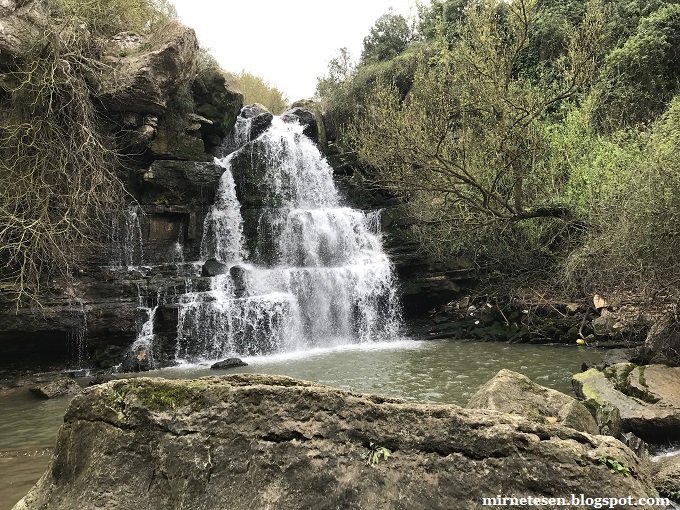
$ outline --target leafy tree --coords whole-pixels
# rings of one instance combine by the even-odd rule
[[[670,100],[680,88],[680,4],[669,4],[663,6],[649,16],[642,19],[636,31],[622,46],[615,49],[606,57],[600,79],[593,95],[592,114],[594,122],[600,127],[610,131],[640,122],[649,122],[662,112]]]
[[[407,46],[413,39],[413,31],[409,26],[407,21],[403,16],[396,14],[391,9],[386,13],[379,17],[363,41],[363,48],[360,61],[364,64],[383,62],[395,57],[405,50]]]
[[[442,1],[436,0],[432,0],[431,5],[427,7],[421,4],[418,5],[418,33],[427,40],[435,40],[439,35],[443,35],[447,41],[452,42],[458,37],[460,27],[464,21],[468,0],[448,0]]]
[[[260,103],[275,115],[279,114],[284,112],[288,104],[288,98],[276,87],[272,85],[260,77],[243,70],[240,73],[231,75],[238,88],[244,96],[244,104]]]
[[[441,43],[437,58],[422,59],[411,90],[404,101],[392,83],[379,83],[371,96],[366,116],[349,130],[358,154],[373,170],[371,177],[409,202],[415,214],[426,224],[437,225],[436,237],[454,240],[465,229],[499,223],[511,225],[518,235],[541,237],[535,218],[572,219],[572,212],[554,199],[556,182],[551,175],[543,175],[541,161],[546,150],[546,125],[561,103],[576,95],[591,79],[602,35],[603,17],[600,3],[594,2],[580,25],[570,29],[566,59],[553,62],[553,75],[560,78],[537,81],[519,73],[521,59],[529,44],[529,35],[536,20],[536,3],[532,0],[516,0],[511,3],[491,0],[469,10],[459,38],[449,51],[447,40]],[[555,222],[545,221],[551,229]]]
[[[317,78],[316,96],[320,98],[329,98],[332,96],[347,83],[348,83],[355,73],[356,67],[347,48],[343,47],[338,50],[338,54],[329,61],[328,65],[327,74],[321,78]]]

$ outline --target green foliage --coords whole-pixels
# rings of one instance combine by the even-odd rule
[[[317,96],[324,102],[329,113],[339,126],[348,126],[352,124],[355,117],[363,115],[369,106],[369,95],[374,85],[378,82],[394,83],[401,97],[405,96],[411,88],[418,63],[429,51],[427,47],[412,43],[403,53],[388,61],[365,65],[360,65],[352,69],[347,80],[331,80],[330,68],[328,77],[319,80],[317,87]]]
[[[448,41],[442,40],[429,58],[421,55],[411,89],[405,99],[395,84],[378,81],[369,96],[367,113],[347,130],[359,157],[372,169],[369,176],[407,202],[419,223],[417,228],[424,246],[431,246],[430,253],[443,256],[459,249],[493,261],[500,250],[507,252],[519,242],[530,247],[519,264],[525,267],[538,261],[537,252],[549,254],[558,238],[563,235],[573,215],[556,198],[557,176],[549,174],[543,162],[548,145],[546,127],[558,105],[584,88],[593,73],[593,53],[598,51],[602,14],[596,5],[584,16],[580,26],[571,28],[566,60],[554,63],[553,78],[538,81],[518,73],[520,59],[528,45],[528,35],[533,27],[535,2],[518,0],[508,5],[502,2],[487,2],[480,8],[468,12],[459,38],[449,50]]]
[[[567,286],[585,291],[615,286],[628,288],[648,297],[652,297],[661,290],[674,290],[680,282],[677,254],[680,247],[680,165],[677,156],[680,146],[680,96],[674,99],[663,116],[646,130],[633,130],[618,132],[610,136],[587,131],[581,142],[573,138],[569,154],[572,167],[568,189],[578,198],[580,189],[584,200],[581,205],[587,212],[590,227],[582,245],[573,251],[566,260],[564,273]]]
[[[287,107],[289,100],[280,90],[260,77],[254,75],[243,70],[239,73],[230,75],[239,90],[244,95],[244,104],[260,103],[275,115],[283,113]]]
[[[369,446],[369,450],[366,455],[366,465],[377,465],[380,461],[381,458],[386,461],[392,453],[387,447],[380,446],[373,442],[370,442]]]
[[[49,0],[55,16],[65,22],[86,29],[91,35],[100,36],[110,36],[125,31],[141,33],[149,33],[156,30],[170,19],[176,19],[176,9],[168,0]]]
[[[649,122],[658,116],[664,109],[670,100],[680,89],[680,54],[677,50],[680,46],[680,4],[668,4],[661,7],[647,17],[642,19],[635,33],[621,46],[613,50],[606,58],[598,85],[593,93],[592,118],[596,125],[608,131],[613,131],[641,122]]]
[[[363,41],[363,47],[361,57],[361,63],[366,64],[377,63],[386,61],[395,57],[405,50],[407,46],[413,39],[413,31],[409,26],[407,20],[402,16],[394,13],[391,8],[388,12],[379,17]]]
[[[434,40],[441,36],[451,43],[457,38],[460,32],[460,28],[465,20],[465,11],[469,0],[447,0],[443,1],[433,0],[428,8],[422,4],[418,5],[419,17],[417,26],[419,34],[427,40]]]
[[[317,79],[316,97],[321,98],[330,98],[340,90],[354,76],[356,67],[352,60],[351,55],[346,47],[338,49],[338,54],[329,61],[327,75]]]
[[[600,463],[607,467],[611,473],[624,475],[622,476],[626,477],[630,475],[629,468],[623,465],[616,460],[605,456],[599,458]]]
[[[198,65],[197,72],[199,75],[204,72],[210,70],[220,69],[219,63],[216,59],[212,54],[210,48],[200,48],[199,53]]]

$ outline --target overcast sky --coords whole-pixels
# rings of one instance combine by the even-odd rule
[[[171,0],[176,7],[180,20],[185,24],[195,29],[202,47],[208,47],[225,70],[236,72],[245,70],[261,77],[277,87],[292,101],[313,96],[316,85],[316,78],[326,73],[328,61],[337,54],[338,48],[347,47],[355,59],[359,58],[363,39],[378,17],[393,7],[394,11],[405,16],[415,15],[415,0],[220,0]]]

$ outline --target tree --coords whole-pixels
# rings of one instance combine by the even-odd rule
[[[528,182],[537,153],[541,148],[541,122],[562,102],[574,96],[593,76],[593,55],[597,50],[599,28],[602,23],[601,11],[592,10],[571,36],[568,62],[554,64],[561,67],[560,81],[534,83],[517,73],[517,65],[528,43],[528,37],[535,13],[533,0],[516,0],[507,5],[500,1],[486,1],[481,8],[469,13],[459,41],[450,52],[443,48],[439,62],[422,62],[411,91],[403,103],[391,84],[381,84],[375,89],[369,114],[352,130],[353,139],[361,157],[375,169],[377,178],[389,187],[407,194],[415,190],[436,191],[446,196],[446,200],[490,218],[516,220],[540,214],[538,210],[526,210],[527,194],[533,206],[545,196],[530,188],[536,181]],[[498,11],[507,8],[507,25],[500,24]],[[553,209],[541,207],[542,214],[561,214]]]
[[[260,103],[275,115],[283,113],[287,107],[288,103],[288,98],[275,86],[266,81],[262,78],[246,71],[242,70],[241,72],[232,76],[239,90],[244,96],[244,104]]]
[[[421,220],[447,228],[454,224],[485,225],[500,222],[516,224],[538,218],[571,219],[571,212],[555,200],[553,176],[541,174],[541,159],[546,147],[546,124],[563,103],[584,89],[592,79],[603,32],[604,18],[600,4],[593,1],[579,26],[570,28],[565,58],[552,62],[554,79],[537,80],[522,73],[521,62],[529,43],[529,36],[536,20],[535,0],[518,0],[508,3],[498,0],[486,0],[468,11],[458,39],[449,51],[447,41],[441,41],[437,59],[422,59],[411,90],[403,102],[394,86],[383,82],[374,89],[366,116],[349,131],[360,158],[372,168],[371,179],[405,198]]]
[[[338,54],[329,61],[326,76],[317,79],[317,83],[316,94],[318,98],[323,99],[329,98],[334,94],[345,84],[351,79],[355,72],[356,67],[347,48],[343,47],[338,50]]]
[[[459,29],[465,18],[465,11],[469,0],[447,0],[443,1],[436,0],[432,0],[431,6],[427,7],[418,3],[418,33],[427,40],[435,40],[439,34],[443,35],[449,42],[453,42],[458,37]]]
[[[413,31],[409,26],[407,21],[403,16],[396,14],[391,9],[386,13],[379,17],[363,41],[363,48],[360,61],[364,64],[383,62],[388,60],[400,54],[413,39]]]
[[[680,4],[669,4],[663,6],[641,21],[635,33],[621,46],[616,48],[607,55],[599,82],[593,94],[592,117],[596,125],[606,130],[611,131],[640,122],[648,122],[654,120],[664,109],[680,88]]]

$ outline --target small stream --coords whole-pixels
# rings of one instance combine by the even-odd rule
[[[397,342],[360,344],[275,355],[243,358],[250,366],[225,371],[211,371],[208,364],[189,365],[134,375],[155,376],[177,379],[234,373],[259,373],[284,375],[313,381],[353,391],[384,394],[422,403],[449,403],[464,405],[475,391],[499,370],[504,368],[523,373],[538,383],[567,393],[571,392],[571,375],[579,370],[584,361],[601,362],[603,351],[580,347],[559,345],[547,346],[470,342],[442,342],[402,340]],[[56,435],[68,403],[68,398],[43,401],[36,398],[25,387],[0,395],[0,510],[10,509],[31,488],[47,467]]]

